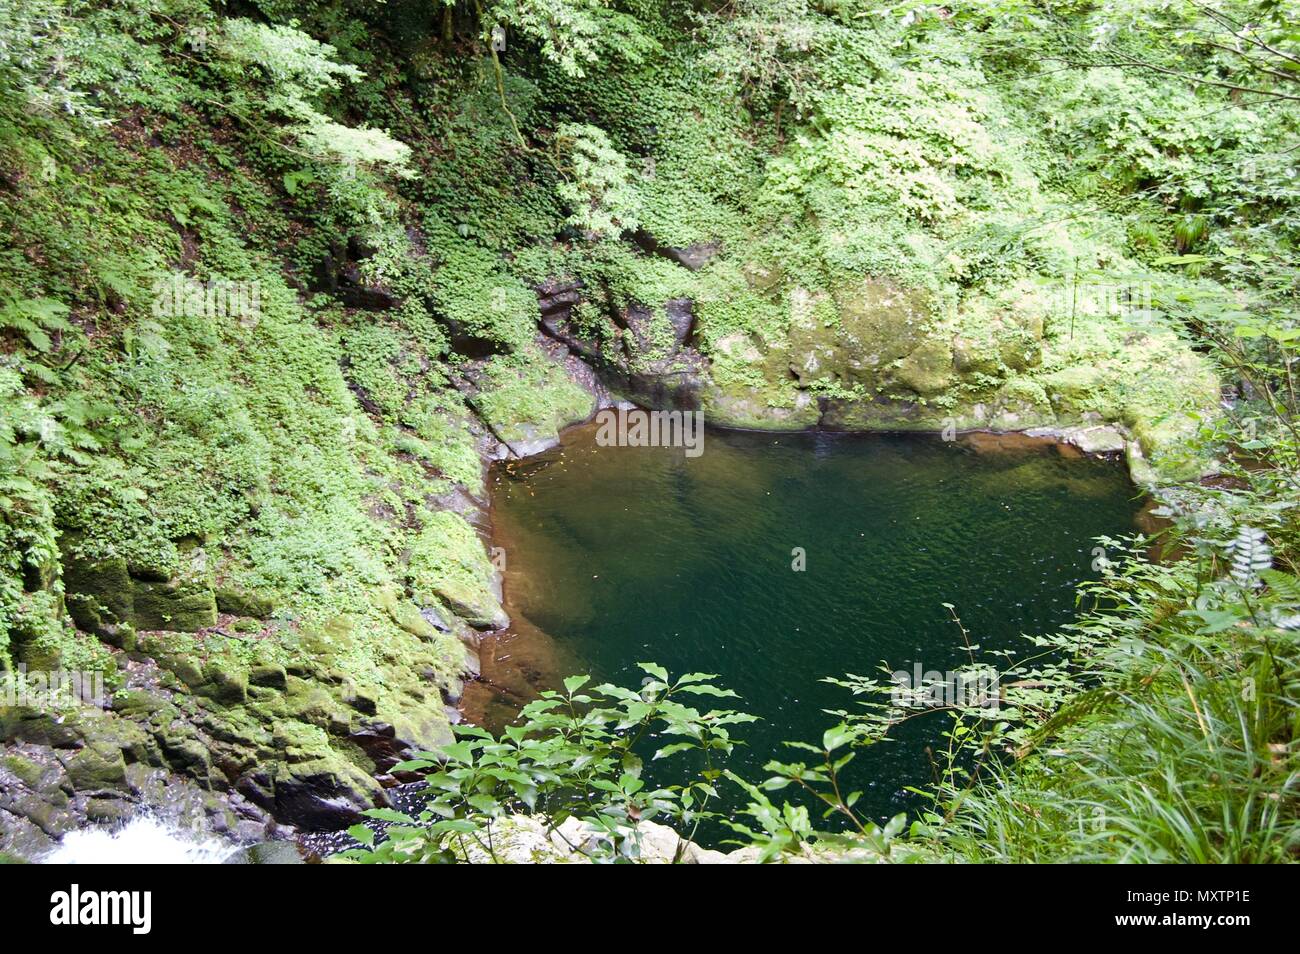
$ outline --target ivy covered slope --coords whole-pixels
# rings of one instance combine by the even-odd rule
[[[336,124],[317,108],[362,74],[300,31],[246,19],[221,19],[205,3],[139,4],[0,4],[0,342],[0,670],[107,671],[108,712],[0,706],[5,802],[0,808],[0,849],[32,854],[83,817],[112,817],[137,800],[166,802],[162,782],[229,827],[278,822],[331,828],[384,799],[377,777],[409,751],[444,743],[462,675],[475,667],[476,630],[504,623],[494,572],[474,527],[483,497],[483,460],[504,440],[539,440],[591,412],[594,401],[533,343],[527,289],[496,282],[497,256],[469,246],[431,213],[428,243],[406,239],[425,223],[390,187],[410,174],[408,148],[370,126]],[[481,333],[493,358],[454,359],[448,341],[462,315],[465,335]],[[360,276],[362,259],[383,270],[383,284]],[[428,247],[441,240],[456,247],[436,260]]]
[[[543,321],[548,332],[607,370],[642,402],[701,406],[717,423],[760,428],[1024,428],[1113,421],[1170,475],[1194,475],[1200,465],[1183,459],[1181,443],[1216,406],[1218,387],[1209,363],[1191,349],[1170,305],[1201,285],[1162,266],[1189,247],[1166,226],[1135,228],[1131,216],[1142,204],[1118,175],[1141,175],[1151,142],[1113,143],[1162,84],[1073,75],[1023,93],[998,81],[970,31],[934,16],[921,23],[869,13],[870,5],[749,2],[693,19],[670,5],[658,17],[642,12],[640,37],[657,41],[651,53],[621,48],[577,77],[544,62],[527,79],[507,69],[505,96],[525,129],[563,120],[547,142],[577,160],[564,190],[582,192],[576,224],[588,241],[521,249],[512,267],[543,287]],[[1077,103],[1091,129],[1058,128],[1048,119]],[[501,226],[480,219],[493,205],[477,196],[463,214],[489,233]],[[1266,131],[1238,118],[1223,125],[1240,137]],[[585,175],[583,160],[602,171]]]

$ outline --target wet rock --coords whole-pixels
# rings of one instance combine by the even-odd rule
[[[177,736],[171,732],[159,735],[158,741],[167,763],[175,770],[191,777],[202,784],[208,784],[212,772],[211,759],[208,748],[196,737]]]
[[[111,798],[100,797],[89,799],[86,803],[84,811],[87,819],[92,822],[101,823],[123,823],[132,816],[136,810],[136,806],[130,802]]]
[[[362,821],[362,812],[370,808],[383,806],[387,801],[382,789],[373,779],[358,770],[348,771],[332,760],[317,760],[293,765],[276,763],[273,776],[274,800],[274,813],[277,818],[305,831],[328,831],[344,828]]]
[[[644,230],[638,230],[633,237],[637,244],[648,252],[668,259],[692,271],[696,271],[705,266],[721,250],[721,242],[716,240],[682,247],[669,246],[661,243],[652,235]]]
[[[286,840],[253,844],[240,849],[228,857],[224,864],[284,865],[304,864],[305,860],[301,851],[295,842]]]
[[[510,439],[510,448],[517,457],[528,457],[536,455],[558,445],[559,441],[558,433],[544,433],[536,424],[524,423],[516,427],[517,434]]]
[[[399,762],[412,758],[418,752],[435,750],[455,740],[441,704],[429,706],[422,710],[407,706],[400,712],[385,713],[382,717],[364,721],[349,739],[362,747],[375,764],[377,772],[386,772]]]
[[[0,864],[25,863],[39,859],[53,849],[57,843],[57,838],[47,833],[25,816],[10,813],[0,806]]]

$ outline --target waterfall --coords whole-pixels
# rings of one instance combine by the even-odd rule
[[[221,864],[240,849],[236,845],[146,816],[138,816],[117,829],[90,828],[68,833],[58,846],[41,860],[47,864]]]

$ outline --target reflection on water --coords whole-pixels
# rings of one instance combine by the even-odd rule
[[[902,668],[951,669],[964,659],[960,637],[942,604],[950,602],[985,649],[1028,648],[1017,636],[1056,627],[1072,618],[1075,583],[1092,575],[1094,537],[1132,532],[1140,503],[1120,464],[1081,457],[1073,449],[1019,436],[970,435],[952,444],[931,436],[814,434],[780,435],[708,431],[702,457],[687,459],[680,449],[596,447],[591,427],[570,431],[562,445],[537,459],[498,466],[492,475],[494,543],[507,551],[506,602],[513,627],[482,646],[484,680],[468,688],[464,705],[469,720],[495,728],[511,720],[522,704],[570,673],[589,673],[599,680],[639,683],[638,661],[656,660],[673,672],[712,671],[743,697],[739,706],[763,719],[743,733],[749,744],[731,765],[743,774],[761,779],[763,762],[784,755],[781,740],[817,738],[831,720],[823,710],[853,706],[844,691],[820,681],[829,676]],[[890,746],[878,746],[855,764],[868,811],[884,816],[911,804],[902,788],[929,777],[926,745],[937,737],[938,721],[916,720]],[[793,570],[795,547],[806,553],[806,571]]]

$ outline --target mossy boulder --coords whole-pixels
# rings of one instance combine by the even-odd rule
[[[306,831],[324,831],[337,830],[362,821],[362,811],[387,804],[387,799],[381,787],[367,774],[341,757],[327,752],[316,758],[293,762],[276,762],[270,773],[274,814],[278,819]]]
[[[152,691],[141,689],[125,690],[114,697],[112,706],[114,711],[126,716],[135,717],[148,717],[168,706],[167,700]]]
[[[356,714],[348,708],[347,699],[352,691],[348,684],[329,686],[290,678],[287,682],[287,691],[284,710],[286,714],[305,725],[313,726],[326,734],[346,735],[351,729]],[[283,722],[276,722],[276,732],[280,732]]]
[[[954,384],[953,348],[949,340],[942,337],[933,337],[924,341],[898,363],[895,374],[899,383],[922,397],[930,398],[943,394]]]
[[[29,788],[36,789],[42,787],[42,781],[50,770],[48,766],[29,758],[17,752],[10,752],[0,756],[0,771],[7,772],[13,775],[24,785]]]
[[[192,688],[196,695],[200,695],[225,705],[235,705],[245,702],[248,694],[249,674],[244,668],[227,660],[211,660],[201,670],[202,681]]]
[[[494,434],[510,444],[518,454],[535,453],[554,443],[560,430],[566,426],[589,418],[596,408],[596,398],[566,371],[565,366],[554,361],[540,347],[532,346],[514,355],[493,357],[471,373],[479,390],[471,402],[483,419],[491,425]]]
[[[157,752],[144,728],[131,720],[107,713],[84,714],[76,723],[80,745],[73,750],[64,750],[59,756],[72,788],[79,792],[128,789],[126,764],[145,761]]]
[[[1112,416],[1119,409],[1111,408],[1112,415],[1108,415],[1098,405],[1102,403],[1106,379],[1106,373],[1098,366],[1076,365],[1051,372],[1038,378],[1056,412],[1064,417],[1077,418],[1089,410],[1097,411],[1105,416]]]
[[[70,783],[78,791],[91,791],[121,789],[126,788],[126,764],[120,749],[112,747],[88,746],[77,751],[67,758],[64,764]]]
[[[264,594],[227,585],[214,588],[214,596],[217,609],[223,613],[256,619],[268,619],[274,610],[273,600]]]
[[[376,593],[376,601],[394,623],[404,631],[422,640],[435,641],[439,638],[439,632],[420,609],[411,601],[398,596],[391,588],[384,588]],[[433,618],[442,619],[435,608],[432,613]]]
[[[287,673],[284,666],[270,663],[256,665],[249,671],[248,678],[249,686],[272,689],[283,691],[287,688]]]
[[[81,555],[80,546],[85,536],[78,532],[67,532],[60,542],[66,605],[73,620],[81,630],[99,635],[120,648],[135,649],[135,629],[185,631],[195,631],[215,624],[217,609],[213,591],[200,573],[171,578],[160,568],[131,567],[123,557],[88,558]]]
[[[431,515],[412,548],[408,569],[408,580],[416,603],[440,601],[475,628],[500,629],[510,622],[501,604],[498,580],[483,544],[474,529],[460,516],[449,512],[439,512]]]
[[[62,571],[67,609],[77,626],[85,632],[100,633],[114,626],[132,623],[135,618],[134,588],[125,559],[118,557],[102,559],[88,559],[78,555],[78,546],[82,538],[79,533],[69,532],[60,538]]]
[[[193,632],[216,625],[217,605],[212,588],[202,581],[174,579],[166,582],[152,582],[136,581],[134,585],[135,625],[142,630],[166,630],[180,632]]]
[[[0,740],[27,742],[60,749],[75,747],[83,738],[80,724],[82,720],[81,710],[75,708],[58,713],[25,706],[0,707]]]
[[[795,289],[791,297],[792,316],[788,338],[788,370],[804,387],[815,383],[863,386],[874,390],[887,379],[886,369],[913,352],[925,339],[931,316],[924,294],[882,279],[868,279],[837,290],[832,295]]]

